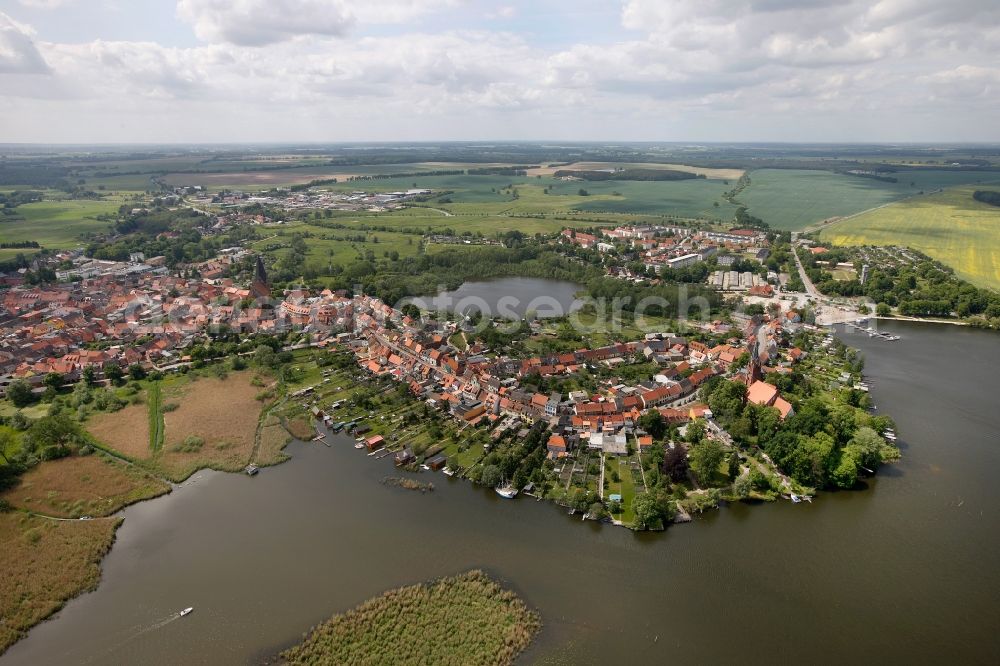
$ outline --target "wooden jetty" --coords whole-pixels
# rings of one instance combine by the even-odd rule
[[[862,325],[852,322],[845,322],[845,325],[866,334],[870,337],[876,337],[888,341],[896,341],[901,340],[901,336],[880,332],[871,327],[863,327]]]

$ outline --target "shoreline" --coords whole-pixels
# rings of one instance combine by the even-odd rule
[[[959,326],[972,327],[971,323],[965,320],[953,319],[925,318],[905,316],[878,316],[872,315],[867,318],[886,321],[901,321],[925,323],[944,324]]]

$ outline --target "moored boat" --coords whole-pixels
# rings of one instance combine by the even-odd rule
[[[497,494],[506,499],[511,499],[515,498],[518,492],[516,489],[509,485],[505,485],[496,488],[495,491]]]

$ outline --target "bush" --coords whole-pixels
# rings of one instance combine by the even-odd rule
[[[174,450],[178,452],[187,453],[195,453],[199,452],[205,443],[203,438],[192,435],[185,438],[182,443],[175,445]]]

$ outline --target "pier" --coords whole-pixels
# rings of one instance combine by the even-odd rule
[[[845,322],[845,325],[866,334],[870,337],[876,337],[888,341],[896,341],[901,340],[901,336],[880,332],[871,327],[865,327],[855,322]]]

